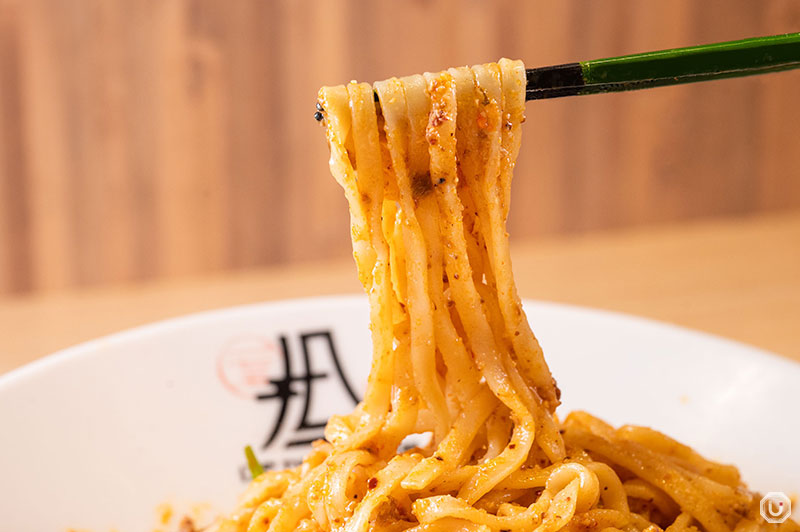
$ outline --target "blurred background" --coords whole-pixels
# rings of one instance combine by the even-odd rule
[[[298,263],[349,255],[346,202],[328,171],[325,138],[312,116],[318,86],[356,79],[366,81],[511,57],[539,66],[636,52],[800,30],[800,3],[796,0],[724,0],[652,2],[629,0],[376,1],[156,0],[0,0],[0,296]],[[515,179],[510,230],[516,240],[539,236],[800,209],[800,106],[797,99],[800,71],[631,93],[528,103],[522,153]]]

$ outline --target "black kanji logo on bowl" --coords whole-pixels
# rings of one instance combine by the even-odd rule
[[[255,395],[256,401],[274,405],[263,439],[257,447],[257,453],[266,459],[260,460],[265,469],[292,467],[298,464],[311,442],[323,438],[324,427],[333,409],[344,413],[358,403],[359,399],[344,371],[333,335],[329,329],[290,335],[280,335],[276,342],[278,347],[277,360],[271,364],[269,376],[263,384],[263,390]],[[243,466],[240,470],[243,480],[249,479],[247,468]]]

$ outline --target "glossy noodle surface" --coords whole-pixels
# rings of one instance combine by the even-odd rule
[[[523,531],[704,530],[710,532],[767,530],[758,516],[758,498],[744,487],[735,468],[708,461],[687,447],[655,431],[638,427],[615,428],[583,412],[574,412],[561,421],[554,415],[561,396],[522,308],[512,273],[506,224],[510,203],[510,185],[525,119],[525,70],[521,62],[503,59],[493,63],[367,84],[357,83],[320,89],[319,98],[330,151],[330,169],[349,201],[353,250],[359,277],[370,300],[373,359],[366,396],[352,414],[331,419],[324,435],[298,469],[265,473],[254,480],[235,511],[211,527],[218,531]],[[411,434],[428,434],[429,444],[405,450],[402,443]],[[791,520],[781,525],[786,531],[799,529]]]

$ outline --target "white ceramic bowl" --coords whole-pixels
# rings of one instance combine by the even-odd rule
[[[211,510],[229,507],[245,484],[243,446],[251,444],[261,460],[280,466],[297,461],[307,448],[299,443],[322,434],[318,426],[331,414],[349,411],[364,387],[371,360],[366,299],[350,296],[269,303],[198,314],[146,326],[67,349],[0,378],[0,513],[3,530],[19,532],[86,528],[99,532],[115,528],[124,532],[150,530],[155,522],[154,509],[166,501],[181,511],[194,503],[208,503]],[[526,302],[527,313],[564,395],[562,412],[582,408],[615,423],[648,424],[691,445],[710,458],[738,464],[750,486],[762,491],[800,492],[797,409],[800,404],[800,365],[757,349],[704,334],[628,316],[549,303]]]

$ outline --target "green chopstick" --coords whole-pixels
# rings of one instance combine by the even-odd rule
[[[800,33],[785,34],[636,54],[525,70],[527,77],[526,96],[527,100],[634,90],[656,87],[752,75],[800,68]]]
[[[636,90],[664,86],[754,75],[800,68],[800,33],[783,34],[650,52],[536,68],[526,70],[526,100],[531,100]],[[320,122],[323,118],[321,106],[318,102],[314,118]]]

